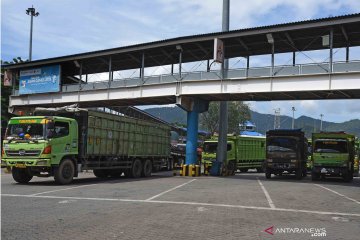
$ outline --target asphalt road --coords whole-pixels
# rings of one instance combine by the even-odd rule
[[[135,179],[123,178],[103,180],[96,179],[91,172],[83,174],[70,185],[64,186],[55,185],[52,178],[35,178],[27,185],[16,184],[10,175],[1,173],[1,235],[2,239],[188,239],[357,239],[360,235],[360,178],[355,178],[352,183],[345,183],[336,179],[326,179],[325,181],[311,182],[309,177],[299,181],[290,176],[276,177],[266,181],[264,174],[254,173],[240,173],[232,177],[173,177],[171,172],[163,172],[146,179]]]

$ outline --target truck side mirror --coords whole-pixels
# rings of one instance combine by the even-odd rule
[[[47,124],[46,137],[49,138],[50,138],[54,137],[55,127],[55,126],[54,122],[48,122]]]

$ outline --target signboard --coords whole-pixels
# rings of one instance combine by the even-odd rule
[[[34,69],[29,69],[20,71],[19,94],[32,94],[37,93],[60,92],[60,65],[50,66],[42,67]]]
[[[6,86],[12,86],[12,72],[10,70],[6,70],[4,74],[4,80],[3,85]]]
[[[215,62],[222,63],[224,58],[224,46],[223,41],[217,38],[215,38],[214,41],[214,57],[213,57]]]

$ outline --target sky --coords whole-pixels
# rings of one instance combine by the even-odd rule
[[[154,0],[150,1],[146,0],[129,1],[123,0],[63,0],[59,1],[47,0],[1,0],[1,60],[8,60],[20,56],[24,59],[28,58],[30,18],[24,11],[33,4],[40,15],[34,19],[33,44],[33,60],[67,55],[172,38],[182,36],[221,31],[222,0]],[[230,30],[312,19],[360,12],[360,0],[303,0],[299,1],[287,0],[254,0],[250,1],[230,0]],[[252,110],[264,113],[273,113],[275,108],[281,108],[281,114],[292,116],[291,107],[296,107],[295,118],[304,115],[319,118],[322,113],[325,121],[341,122],[360,118],[360,100],[322,100],[320,101],[289,101],[249,102]],[[328,55],[323,50],[305,55],[299,52],[297,62],[302,63],[326,60]],[[270,66],[269,56],[254,57],[251,61],[251,66]],[[291,59],[289,54],[282,54],[275,57],[276,64],[287,64]],[[147,75],[167,73],[169,69],[159,67],[145,70]],[[244,58],[230,60],[230,68],[244,67],[245,63]],[[350,58],[360,60],[360,48],[352,48]],[[339,61],[344,60],[344,49],[335,51],[334,60]],[[203,70],[204,64],[198,66],[184,65],[185,70]],[[102,77],[95,75],[94,80]],[[135,75],[133,70],[129,75]]]

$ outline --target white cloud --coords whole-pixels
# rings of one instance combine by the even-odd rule
[[[38,59],[122,46],[180,36],[221,31],[222,0],[199,0],[185,1],[175,0],[133,1],[67,0],[58,1],[36,0],[34,5],[41,15],[34,19],[34,27],[33,58]],[[235,29],[296,21],[351,13],[360,12],[360,0],[303,0],[299,1],[289,0],[261,0],[241,1],[231,0],[230,23],[230,29]],[[28,0],[2,0],[1,45],[1,58],[8,61],[17,55],[27,59],[29,34],[29,17],[25,13],[25,9],[31,6]],[[291,115],[291,106],[298,108],[297,115],[304,114],[318,117],[320,110],[328,117],[339,121],[360,117],[360,105],[358,100],[351,101],[297,101],[252,103],[253,108],[262,112],[273,113],[272,108],[281,107],[283,114]],[[252,66],[270,66],[269,56],[252,58],[250,62]],[[146,69],[146,74],[165,74],[170,72],[169,66]],[[316,52],[306,54],[316,61],[322,61],[328,57],[326,51],[322,53]],[[291,56],[286,55],[276,56],[276,64],[287,64]],[[360,48],[351,50],[350,58],[359,60]],[[183,65],[186,70],[200,70],[205,66],[194,68],[197,64]],[[236,63],[234,67],[243,67],[245,62],[241,59],[235,59],[231,64]],[[302,54],[298,54],[297,62],[311,62]],[[341,49],[335,56],[337,60],[342,60],[345,52]],[[138,70],[131,70],[123,76],[138,76]],[[106,78],[107,74],[92,77],[94,81],[99,79]]]

